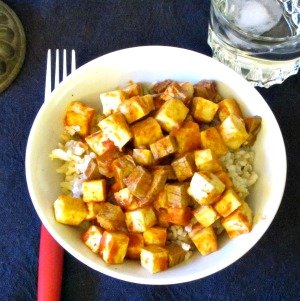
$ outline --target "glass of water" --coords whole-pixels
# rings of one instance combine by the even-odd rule
[[[288,77],[297,73],[300,67],[300,0],[211,0],[211,4],[210,21],[208,35],[208,43],[212,49],[213,57],[232,68],[246,78],[253,86],[269,87],[274,84],[280,84]]]

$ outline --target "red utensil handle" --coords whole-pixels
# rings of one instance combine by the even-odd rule
[[[41,228],[40,245],[39,253],[38,274],[38,288],[37,301],[60,301],[63,267],[63,260],[64,250],[53,238],[42,224]]]

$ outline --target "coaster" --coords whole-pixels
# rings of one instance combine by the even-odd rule
[[[24,30],[22,25],[19,19],[15,13],[4,3],[0,0],[0,93],[2,92],[11,84],[18,74],[22,66],[24,60],[26,49],[26,40]]]

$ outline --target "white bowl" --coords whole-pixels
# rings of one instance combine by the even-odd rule
[[[28,187],[33,204],[42,222],[54,238],[71,254],[79,260],[94,269],[109,276],[131,282],[157,285],[183,283],[208,276],[228,266],[237,260],[253,247],[269,227],[277,211],[281,201],[285,185],[286,175],[286,154],[282,134],[275,118],[267,104],[258,92],[239,75],[224,65],[204,55],[191,51],[178,48],[158,46],[148,46],[121,50],[100,57],[86,64],[67,77],[52,94],[48,102],[44,103],[36,117],[29,136],[26,153],[26,175]],[[254,148],[256,152],[255,169],[259,175],[259,179],[252,192],[249,203],[255,214],[255,223],[252,231],[248,234],[242,235],[232,240],[224,239],[218,251],[207,256],[195,255],[189,260],[164,272],[152,275],[137,262],[128,261],[124,264],[108,266],[96,255],[89,250],[81,241],[78,229],[57,223],[54,218],[53,209],[53,202],[60,193],[59,184],[62,178],[56,173],[53,161],[49,159],[50,152],[56,147],[63,128],[62,122],[65,108],[68,103],[73,100],[82,100],[91,105],[99,106],[99,93],[113,89],[120,85],[126,84],[130,80],[148,82],[152,82],[165,79],[196,82],[203,79],[212,79],[217,81],[220,93],[225,97],[232,97],[238,100],[245,114],[262,116],[263,120],[262,127]]]

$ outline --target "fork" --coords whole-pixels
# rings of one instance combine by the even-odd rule
[[[54,239],[49,233],[43,224],[41,227],[39,255],[38,274],[38,280],[37,301],[56,301],[60,300],[63,269],[63,262],[64,250]],[[46,81],[45,84],[45,101],[47,101],[52,92],[51,57],[51,51],[49,48],[47,55]],[[56,88],[60,81],[60,51],[56,49],[55,67],[54,84],[54,88]],[[63,51],[62,68],[62,79],[64,80],[67,76],[67,52],[65,48]],[[71,73],[76,69],[76,59],[75,50],[71,50]]]

